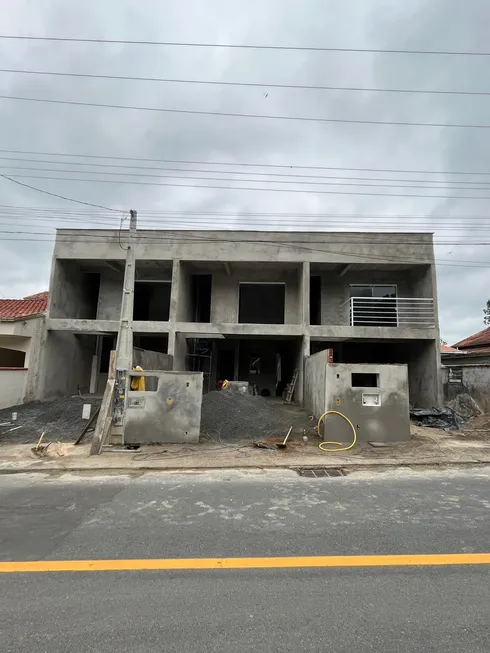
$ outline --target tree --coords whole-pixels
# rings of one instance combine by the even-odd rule
[[[484,318],[483,320],[484,324],[490,326],[490,299],[488,300],[487,300],[485,308],[483,310],[484,314]]]
[[[448,345],[447,341],[443,339],[441,339],[440,342],[441,345]]]

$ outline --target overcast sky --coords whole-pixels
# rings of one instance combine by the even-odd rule
[[[310,166],[439,171],[490,171],[490,130],[266,120],[57,105],[0,99],[0,148],[10,150],[195,161],[244,162]],[[359,48],[488,51],[489,4],[484,0],[465,4],[458,0],[383,0],[249,0],[245,3],[227,0],[109,0],[85,2],[0,0],[3,34],[58,36],[89,38]],[[144,226],[146,211],[246,212],[357,215],[358,228],[377,226],[375,216],[394,216],[385,223],[396,231],[414,227],[414,215],[419,227],[435,232],[437,240],[456,242],[437,246],[439,295],[441,336],[451,343],[483,328],[482,309],[490,294],[490,248],[474,242],[490,240],[487,199],[458,199],[462,196],[489,196],[490,192],[461,189],[370,189],[380,193],[408,194],[404,197],[315,193],[319,189],[347,193],[371,192],[369,188],[357,186],[306,186],[308,193],[227,190],[17,178],[21,181],[52,192],[111,208],[137,208]],[[489,57],[418,56],[412,55],[223,49],[0,40],[2,68],[169,78],[338,86],[479,91],[490,91]],[[490,97],[234,87],[87,79],[0,73],[0,93],[4,95],[196,110],[385,121],[490,124]],[[80,206],[37,193],[0,178],[2,206],[58,209],[52,212],[1,209],[0,231],[25,231],[26,235],[4,234],[0,244],[3,265],[0,292],[4,297],[21,297],[47,288],[52,245],[39,231],[52,232],[54,227],[118,223],[119,217],[96,211],[87,221]],[[0,172],[9,175],[56,176],[177,183],[184,180],[12,170],[13,165],[75,171],[84,159],[31,155],[54,164],[0,160]],[[316,174],[390,179],[447,180],[443,175],[402,174],[322,171]],[[220,226],[224,217],[186,217],[186,225]],[[453,176],[451,180],[490,182],[490,176]],[[288,221],[270,217],[256,223],[268,229]],[[305,230],[323,218],[302,218]],[[306,189],[302,186],[272,184],[274,188]],[[176,172],[152,170],[147,174],[180,175]],[[234,182],[210,181],[209,185],[239,185]],[[117,169],[121,172],[146,174],[145,170]],[[26,158],[30,155],[2,153],[6,157]],[[157,167],[171,164],[132,162]],[[311,170],[289,170],[301,174],[314,174]],[[230,172],[210,176],[233,178]],[[448,196],[416,198],[414,194]],[[254,185],[271,188],[270,181]]]

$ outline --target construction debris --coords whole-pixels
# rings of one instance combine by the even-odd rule
[[[87,422],[82,419],[82,407],[84,403],[88,403],[88,399],[78,396],[54,399],[49,401],[33,402],[16,406],[17,420],[14,431],[5,429],[0,434],[0,443],[23,443],[28,444],[36,440],[44,432],[49,433],[51,438],[56,441],[67,442],[73,442],[77,437]],[[0,422],[10,421],[12,413],[12,408],[0,410]],[[100,404],[100,398],[90,398],[93,412]]]
[[[259,396],[222,390],[209,392],[203,398],[201,416],[201,435],[209,435],[213,438],[217,433],[221,439],[236,441],[245,439],[254,440],[262,440],[270,436],[278,438],[282,442],[289,428],[293,425],[293,431],[298,430],[302,433],[305,426],[310,427],[306,413],[289,405],[285,405],[281,402]]]
[[[79,445],[87,432],[90,430],[95,431],[95,422],[97,418],[100,411],[100,407],[99,406],[92,415],[87,423],[84,427],[74,443],[75,445]],[[83,414],[81,419],[84,419]]]
[[[284,439],[285,440],[277,439],[270,439],[266,441],[257,441],[253,442],[253,445],[258,448],[268,449],[272,450],[279,449],[285,449],[287,446],[287,442],[293,428],[292,425],[288,431]]]
[[[32,448],[31,449],[32,453],[39,457],[44,457],[46,454],[48,449],[51,444],[51,442],[48,443],[44,445],[42,443],[45,433],[46,432],[43,432],[40,437],[36,446]]]
[[[459,429],[466,423],[467,419],[460,415],[450,408],[446,407],[434,408],[410,408],[410,418],[417,426],[421,426],[451,430],[455,430]]]

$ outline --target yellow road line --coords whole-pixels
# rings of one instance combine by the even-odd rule
[[[0,562],[0,573],[74,572],[139,571],[166,570],[202,570],[235,569],[307,568],[386,567],[468,565],[490,565],[490,553],[464,554],[365,555],[353,556],[316,556],[221,558],[145,559],[123,560],[57,560]]]

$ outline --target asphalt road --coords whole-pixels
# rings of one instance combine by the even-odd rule
[[[163,571],[0,573],[0,652],[5,653],[87,653],[107,653],[115,651],[182,653],[292,652],[381,653],[487,653],[490,649],[490,565],[434,567],[317,568]],[[361,474],[331,479],[303,479],[290,472],[218,472],[196,475],[149,474],[137,477],[93,477],[26,475],[0,476],[0,561],[15,561],[337,555],[481,553],[490,551],[490,471],[482,470],[431,474]]]

